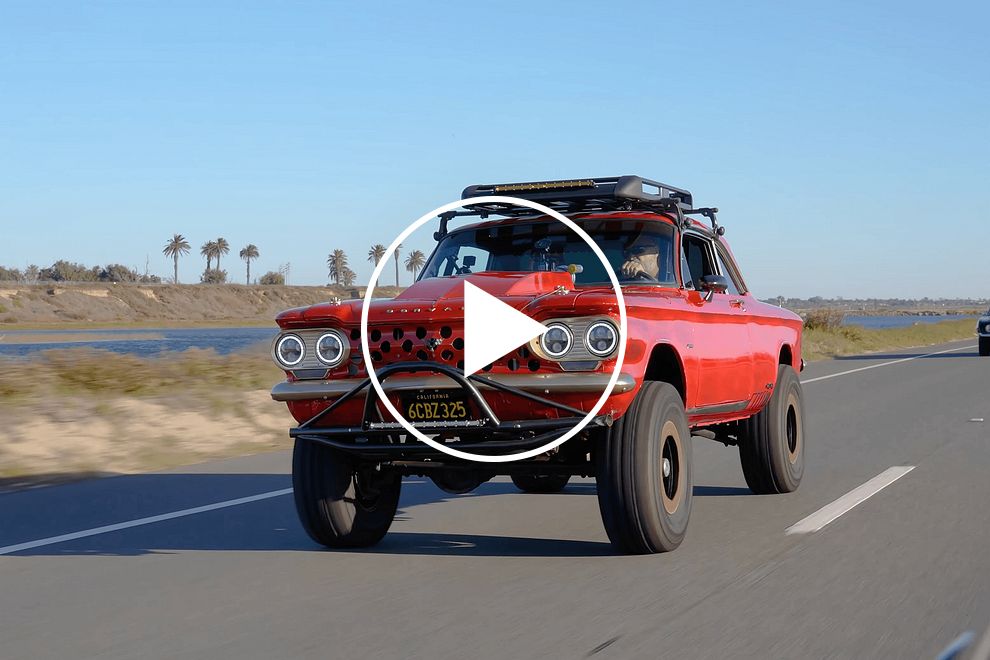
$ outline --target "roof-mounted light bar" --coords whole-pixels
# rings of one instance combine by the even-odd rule
[[[540,202],[556,210],[564,212],[580,212],[645,209],[670,211],[676,206],[683,210],[692,209],[693,197],[689,191],[637,176],[613,177],[522,183],[490,184],[471,185],[463,191],[462,198],[508,195]],[[479,204],[476,208],[504,215],[533,215],[529,209],[516,209],[498,204],[487,205]]]
[[[492,186],[495,193],[535,192],[553,190],[573,190],[585,188],[594,188],[596,184],[594,179],[584,179],[582,180],[569,180],[525,183],[499,184]]]

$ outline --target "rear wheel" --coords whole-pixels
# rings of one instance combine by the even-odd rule
[[[386,534],[395,516],[401,487],[401,475],[377,471],[373,464],[354,463],[343,454],[331,448],[307,440],[297,439],[294,446],[293,463],[293,483],[296,508],[304,529],[314,541],[329,547],[364,547],[374,545]]]
[[[642,387],[630,407],[601,438],[597,451],[597,488],[599,504],[606,532],[613,545],[622,552],[640,554],[663,552],[675,549],[682,541],[687,529],[692,503],[692,479],[691,438],[683,403],[677,390],[668,383],[647,382]]]
[[[570,479],[570,475],[562,474],[515,474],[510,476],[513,483],[522,491],[528,493],[556,493],[561,491],[566,486]]]
[[[767,494],[791,492],[797,489],[803,476],[805,447],[803,395],[800,382],[795,371],[788,365],[781,365],[778,370],[777,382],[770,400],[763,410],[743,423],[738,445],[741,463],[747,484],[754,493]]]
[[[979,352],[980,356],[990,356],[990,337],[985,337],[981,336],[979,339]]]

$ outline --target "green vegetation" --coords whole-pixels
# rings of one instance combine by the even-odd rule
[[[336,285],[349,286],[353,284],[356,278],[356,273],[348,266],[348,258],[345,252],[340,249],[334,249],[328,256],[327,261],[327,265],[329,272],[328,276]]]
[[[260,253],[257,247],[253,244],[249,244],[239,251],[239,257],[246,262],[246,284],[250,285],[250,270],[251,260],[259,257]]]
[[[811,321],[809,313],[803,338],[803,355],[806,360],[815,360],[831,357],[924,346],[972,338],[975,332],[975,321],[971,319],[954,320],[928,324],[918,324],[903,328],[867,329],[856,326],[844,326],[825,323],[821,318]]]
[[[405,264],[406,270],[412,273],[413,277],[414,282],[417,274],[425,263],[426,258],[423,252],[419,250],[413,250],[407,257]]]

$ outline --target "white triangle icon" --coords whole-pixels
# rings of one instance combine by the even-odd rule
[[[464,372],[466,376],[477,372],[508,353],[546,332],[547,327],[522,313],[476,286],[464,281],[464,317],[465,365]]]

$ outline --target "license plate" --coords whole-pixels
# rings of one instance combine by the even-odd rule
[[[462,392],[454,391],[435,390],[401,394],[402,411],[407,420],[411,422],[425,422],[458,421],[469,419],[469,409],[466,396]]]

